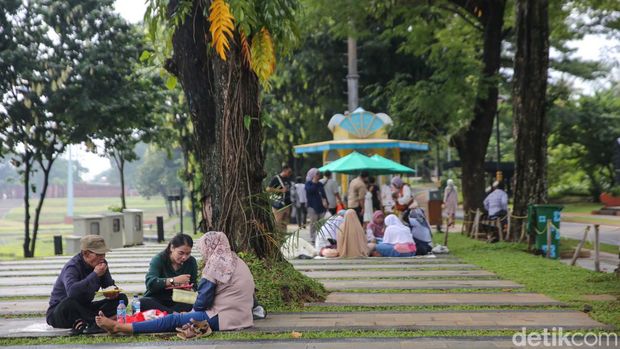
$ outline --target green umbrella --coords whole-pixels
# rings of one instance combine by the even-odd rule
[[[391,172],[385,172],[381,174],[395,174],[399,173],[406,174],[415,174],[416,172],[415,170],[401,164],[392,160],[386,158],[376,154],[371,157],[371,159],[380,163],[383,168],[387,168],[391,170]]]
[[[354,152],[348,155],[319,168],[320,172],[330,171],[335,173],[356,174],[362,171],[367,171],[370,173],[376,174],[387,173],[390,169],[383,164],[364,155],[358,152]]]

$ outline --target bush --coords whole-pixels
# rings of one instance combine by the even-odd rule
[[[294,269],[293,265],[284,260],[280,261],[272,261],[262,260],[251,253],[241,252],[237,254],[248,266],[254,278],[256,290],[256,295],[259,302],[267,311],[288,311],[300,308],[307,302],[317,302],[324,301],[327,293],[322,284],[302,274],[298,271]],[[197,267],[200,272],[204,267],[204,261],[201,261]]]
[[[250,253],[239,253],[239,257],[244,260],[252,272],[256,286],[258,300],[267,310],[272,311],[290,310],[302,306],[306,302],[318,302],[324,300],[327,292],[322,284],[302,274],[298,271],[294,269],[293,265],[284,260],[280,261],[272,261],[262,260]]]

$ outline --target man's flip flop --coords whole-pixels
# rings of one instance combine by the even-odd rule
[[[75,335],[79,335],[83,333],[87,325],[87,324],[84,320],[80,319],[78,319],[73,323],[72,327],[70,331],[70,335],[75,336]]]

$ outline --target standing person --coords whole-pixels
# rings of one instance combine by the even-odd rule
[[[80,239],[81,251],[67,262],[62,269],[54,285],[49,302],[49,306],[46,313],[46,322],[51,326],[57,328],[71,328],[71,334],[77,334],[84,333],[91,334],[104,332],[95,323],[95,317],[100,311],[107,316],[116,315],[116,310],[120,300],[127,304],[127,295],[116,293],[98,301],[93,301],[95,294],[99,289],[115,285],[114,281],[111,276],[105,256],[109,251],[103,238],[98,235],[86,235]]]
[[[392,190],[391,185],[387,184],[383,184],[381,187],[380,191],[382,207],[384,212],[389,214],[393,212],[394,206],[394,200],[392,194]]]
[[[338,184],[336,180],[332,178],[332,174],[329,170],[324,173],[324,178],[320,180],[322,184],[323,184],[327,199],[328,205],[328,211],[334,216],[337,212],[337,205],[342,202],[339,192]]]
[[[371,176],[370,176],[368,182],[369,180],[368,190],[372,195],[372,212],[383,209],[382,208],[381,197],[380,189],[378,185],[376,185],[376,181],[375,177]]]
[[[410,186],[406,183],[399,177],[393,177],[391,181],[392,187],[392,194],[395,204],[395,214],[399,215],[406,210],[413,201],[413,198]]]
[[[292,174],[292,170],[289,165],[284,165],[282,168],[280,173],[272,178],[266,190],[267,192],[273,194],[270,196],[272,207],[272,211],[274,215],[276,226],[285,232],[290,217],[291,207],[291,198],[290,191],[291,187],[290,178]]]
[[[507,215],[508,205],[508,198],[507,194],[504,190],[504,183],[497,181],[492,185],[495,189],[485,198],[484,202],[484,206],[488,213],[489,218],[493,219],[505,216]]]
[[[356,213],[358,217],[361,224],[363,224],[363,216],[365,200],[365,196],[367,191],[367,187],[366,182],[368,178],[368,171],[362,171],[359,176],[352,180],[349,185],[348,193],[347,197],[348,203],[348,208],[353,209]]]
[[[319,227],[318,225],[318,221],[326,211],[327,203],[326,194],[323,187],[323,183],[319,182],[320,174],[317,168],[311,168],[307,173],[305,187],[307,199],[307,209],[310,228],[310,239],[312,244],[315,244],[316,234]]]
[[[447,228],[454,226],[455,220],[455,215],[458,205],[458,194],[457,187],[454,185],[454,181],[452,179],[448,179],[446,189],[445,187],[444,194],[443,203],[447,219]]]
[[[373,212],[372,195],[371,191],[368,190],[365,195],[364,203],[363,224],[364,229],[371,220],[372,220]]]
[[[178,312],[187,312],[192,310],[192,304],[174,302],[172,299],[172,288],[175,286],[192,285],[190,289],[196,291],[197,285],[197,263],[195,258],[191,254],[193,244],[193,240],[189,235],[183,234],[177,234],[170,241],[166,249],[153,257],[149,265],[149,269],[145,277],[146,291],[140,300],[141,304],[141,310],[158,309],[169,313]]]
[[[307,197],[306,193],[305,184],[299,175],[296,179],[296,183],[294,187],[296,196],[295,204],[296,212],[296,220],[299,228],[306,228],[307,203]]]
[[[186,339],[196,335],[191,333],[194,327],[204,328],[204,333],[215,331],[237,330],[253,326],[252,310],[254,289],[255,285],[253,277],[247,265],[231,250],[229,241],[224,233],[211,231],[206,233],[198,240],[197,245],[205,263],[198,289],[198,295],[191,312],[180,314],[170,314],[164,317],[142,322],[123,324],[113,320],[101,313],[96,319],[98,325],[111,333],[147,333],[170,332],[176,328]],[[191,322],[197,326],[183,326]]]

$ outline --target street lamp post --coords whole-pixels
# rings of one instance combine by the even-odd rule
[[[500,112],[499,107],[500,104],[503,100],[500,96],[497,101],[498,107],[496,111],[496,121],[495,119],[496,127],[496,154],[497,158],[496,163],[496,180],[501,182],[503,178],[503,174],[500,168],[501,157],[500,146],[500,129],[499,116]]]

